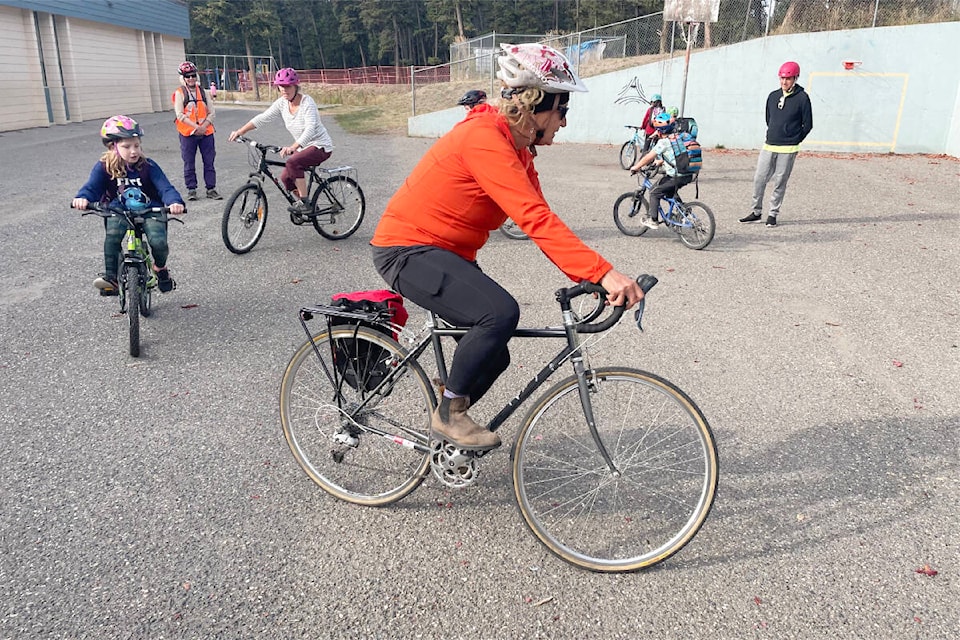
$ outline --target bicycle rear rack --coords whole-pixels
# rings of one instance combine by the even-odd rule
[[[337,166],[339,167],[328,168],[320,166],[316,168],[322,179],[328,179],[335,176],[342,175],[350,178],[359,184],[357,169],[349,165]]]

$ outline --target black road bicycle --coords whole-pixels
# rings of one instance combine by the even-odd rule
[[[129,354],[134,357],[139,357],[141,352],[140,337],[140,316],[149,317],[152,313],[152,294],[158,283],[147,241],[144,235],[143,222],[149,217],[165,223],[172,219],[183,224],[179,218],[169,216],[169,207],[154,207],[135,211],[126,209],[116,205],[106,205],[98,203],[87,203],[87,209],[81,216],[96,215],[104,218],[119,217],[127,224],[127,231],[122,241],[118,272],[118,295],[121,314],[126,314],[129,328]]]
[[[557,327],[515,329],[514,337],[561,339],[564,347],[486,426],[495,432],[563,363],[570,362],[574,371],[535,400],[523,421],[511,451],[514,492],[521,513],[529,529],[552,553],[577,566],[599,572],[627,572],[651,566],[675,554],[695,536],[711,509],[717,491],[719,462],[712,431],[699,408],[681,389],[657,375],[625,366],[596,367],[590,365],[587,347],[621,319],[623,307],[614,308],[604,321],[593,322],[605,312],[603,289],[586,283],[556,291],[564,325]],[[462,450],[447,441],[430,441],[430,420],[438,397],[418,358],[432,348],[441,383],[447,374],[441,338],[463,336],[468,329],[449,325],[430,312],[424,331],[405,347],[392,338],[400,328],[390,325],[388,314],[349,312],[325,304],[300,309],[300,322],[309,339],[294,353],[281,380],[280,403],[283,433],[296,460],[314,482],[338,499],[367,506],[389,505],[413,492],[431,471],[446,486],[462,488],[476,481],[479,459],[488,452]],[[589,314],[575,312],[571,301],[590,292],[600,296]],[[318,316],[326,319],[325,327],[313,335],[307,323]],[[646,274],[637,280],[647,292],[657,281]],[[640,325],[644,300],[634,316]]]
[[[226,247],[235,254],[248,253],[263,235],[268,214],[267,196],[263,188],[265,179],[270,179],[291,206],[297,198],[283,186],[271,171],[270,167],[284,167],[286,162],[267,159],[267,153],[279,153],[280,147],[262,144],[254,140],[240,136],[235,140],[248,145],[248,159],[255,171],[249,174],[249,181],[232,194],[225,206],[221,227],[222,238]],[[359,227],[365,214],[365,197],[357,181],[357,170],[349,166],[329,168],[318,166],[306,170],[308,196],[304,201],[310,205],[310,212],[303,214],[290,212],[291,223],[299,226],[310,222],[320,235],[333,241],[350,237]]]

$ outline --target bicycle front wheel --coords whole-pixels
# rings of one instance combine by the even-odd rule
[[[648,228],[640,223],[641,219],[648,215],[649,204],[646,198],[635,191],[623,194],[615,201],[613,213],[615,224],[622,233],[629,236],[640,236],[647,232]]]
[[[257,243],[263,234],[267,218],[268,208],[266,196],[260,185],[255,182],[250,182],[243,186],[234,193],[227,202],[222,218],[221,231],[223,241],[227,249],[236,254],[243,254],[249,252]]]
[[[134,357],[139,357],[140,353],[140,303],[142,286],[140,276],[140,270],[136,264],[124,264],[120,285],[123,289],[123,294],[126,301],[126,312],[129,328],[129,354]]]
[[[320,184],[314,193],[312,203],[313,212],[310,216],[317,233],[330,240],[337,240],[349,237],[359,228],[365,213],[365,197],[358,184],[351,178],[341,175],[335,175]]]
[[[620,162],[620,166],[625,170],[629,170],[635,163],[637,159],[637,144],[633,139],[624,143],[621,148],[619,156]]]
[[[561,559],[583,568],[600,572],[628,572],[651,566],[675,554],[695,536],[707,517],[715,497],[718,480],[718,457],[712,433],[699,408],[677,386],[655,375],[629,368],[611,367],[595,370],[589,395],[598,434],[615,467],[611,469],[599,451],[584,418],[576,376],[565,379],[548,391],[529,412],[518,436],[513,466],[515,495],[524,520],[536,537]]]
[[[708,206],[698,201],[684,202],[682,206],[680,226],[676,230],[682,243],[691,249],[700,250],[708,246],[714,237],[716,226],[714,215]]]
[[[334,326],[331,332],[323,331],[302,345],[288,364],[281,383],[280,406],[284,436],[296,460],[313,481],[330,494],[342,500],[368,506],[386,505],[406,496],[421,484],[430,469],[429,430],[432,410],[437,402],[429,379],[418,363],[412,361],[401,370],[394,370],[406,353],[400,345],[382,333],[372,329]],[[396,374],[385,386],[381,384],[391,374]]]

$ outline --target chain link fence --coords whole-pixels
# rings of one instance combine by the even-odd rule
[[[236,96],[252,94],[251,98],[257,100],[270,100],[274,98],[270,91],[270,85],[278,68],[277,64],[272,56],[253,56],[198,54],[187,54],[187,58],[198,67],[200,85],[208,89],[215,84],[218,90],[218,97],[224,96],[220,99],[232,99]]]
[[[666,21],[662,11],[613,24],[569,34],[509,34],[493,33],[450,46],[451,63],[414,70],[411,75],[413,115],[454,106],[462,94],[471,89],[483,89],[494,97],[499,84],[494,77],[501,43],[543,42],[565,53],[580,75],[586,77],[652,62],[684,53],[689,39],[691,48],[710,48],[762,37],[798,33],[867,28],[960,20],[960,0],[792,0],[721,0],[718,22],[690,25]],[[436,74],[439,68],[449,68],[450,83],[426,83],[426,73]],[[425,81],[417,80],[422,73]]]

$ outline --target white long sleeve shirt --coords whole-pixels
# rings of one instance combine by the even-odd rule
[[[309,96],[301,93],[301,101],[296,113],[290,113],[290,102],[284,97],[280,97],[262,113],[254,117],[251,121],[257,128],[281,116],[285,126],[302,149],[308,146],[315,146],[331,153],[334,148],[331,137],[321,121],[315,101]]]

